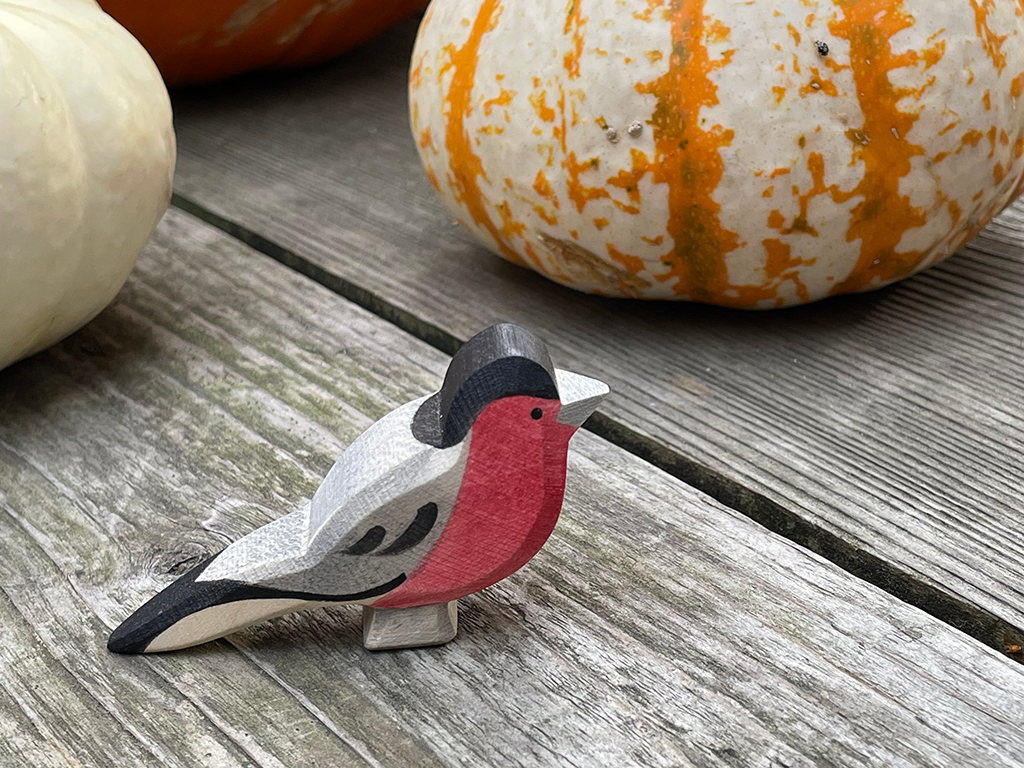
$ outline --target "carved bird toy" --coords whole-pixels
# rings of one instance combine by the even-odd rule
[[[255,530],[180,578],[143,605],[112,633],[107,648],[118,653],[146,653],[178,649],[210,641],[265,619],[330,604],[363,604],[364,646],[375,649],[437,645],[452,639],[457,631],[457,600],[513,574],[536,554],[552,532],[563,503],[569,440],[609,391],[604,382],[553,368],[545,345],[528,330],[505,323],[485,329],[462,346],[452,360],[440,391],[399,407],[373,425],[343,452],[307,506]]]

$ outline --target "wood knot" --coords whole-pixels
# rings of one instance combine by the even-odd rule
[[[211,556],[206,546],[197,542],[182,542],[173,549],[153,552],[150,561],[151,572],[155,574],[177,576],[186,573]]]

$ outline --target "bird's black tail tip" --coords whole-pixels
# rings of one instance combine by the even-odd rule
[[[219,590],[213,585],[197,588],[195,581],[214,558],[209,558],[157,594],[133,613],[112,632],[107,643],[107,649],[111,652],[121,654],[143,654],[155,638],[183,618],[210,603],[212,598],[219,597]]]
[[[150,632],[141,637],[138,632],[134,631],[132,617],[128,619],[113,631],[107,641],[107,647],[108,651],[119,654],[140,654],[145,652],[146,647],[155,635],[149,636]]]

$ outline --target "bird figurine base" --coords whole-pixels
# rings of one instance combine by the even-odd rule
[[[363,610],[363,646],[369,650],[392,650],[442,645],[456,638],[458,627],[458,604],[456,600],[447,603],[394,609],[366,606]]]

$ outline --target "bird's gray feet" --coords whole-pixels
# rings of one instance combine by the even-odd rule
[[[405,608],[375,608],[367,605],[363,610],[363,644],[367,650],[380,650],[410,648],[445,644],[456,637],[458,625],[458,605],[456,600],[447,603]]]

